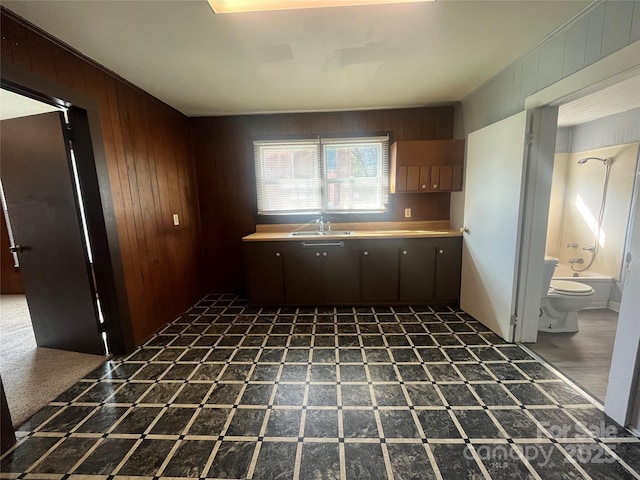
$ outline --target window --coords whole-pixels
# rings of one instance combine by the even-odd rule
[[[254,141],[254,154],[259,214],[374,213],[384,211],[388,200],[389,136],[380,137],[326,138],[286,141]]]

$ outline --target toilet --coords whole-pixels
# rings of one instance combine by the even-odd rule
[[[558,258],[545,257],[542,294],[539,318],[539,330],[545,332],[562,333],[578,332],[578,326],[577,311],[589,306],[595,293],[592,287],[582,283],[564,280],[553,280],[553,274],[558,262]]]

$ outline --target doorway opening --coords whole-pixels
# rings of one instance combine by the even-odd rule
[[[638,201],[638,181],[640,136],[636,127],[640,104],[637,93],[640,79],[636,76],[560,106],[556,150],[554,161],[545,255],[545,268],[548,273],[543,294],[537,343],[527,346],[604,404],[606,395],[618,323],[618,316],[630,260],[628,255],[633,221],[633,207]],[[565,301],[576,303],[571,313],[553,311],[553,306]]]
[[[93,257],[75,155],[65,134],[68,123],[65,109],[32,99],[2,88],[2,144],[3,166],[1,179],[3,216],[2,247],[2,282],[0,334],[0,371],[14,425],[18,425],[106,360],[107,344],[105,322],[96,287]],[[81,314],[88,329],[65,318],[78,319],[78,312],[74,295],[64,295],[64,286],[68,292],[90,293]],[[39,188],[50,183],[51,189]],[[80,275],[68,276],[73,270]],[[65,301],[58,301],[62,293]],[[72,332],[79,329],[79,336]],[[41,143],[42,147],[32,145]]]

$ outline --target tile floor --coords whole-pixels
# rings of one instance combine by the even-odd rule
[[[505,343],[465,313],[445,307],[253,309],[234,295],[208,295],[131,355],[108,362],[40,411],[19,429],[19,444],[1,458],[1,478],[84,479],[154,478],[295,479],[521,479],[623,479],[640,478],[640,440],[608,419],[587,397],[519,347]]]

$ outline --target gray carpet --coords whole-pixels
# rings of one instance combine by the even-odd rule
[[[87,374],[105,362],[108,357],[37,347],[31,324],[25,295],[0,295],[0,374],[2,378],[12,419],[14,425],[19,425]]]

